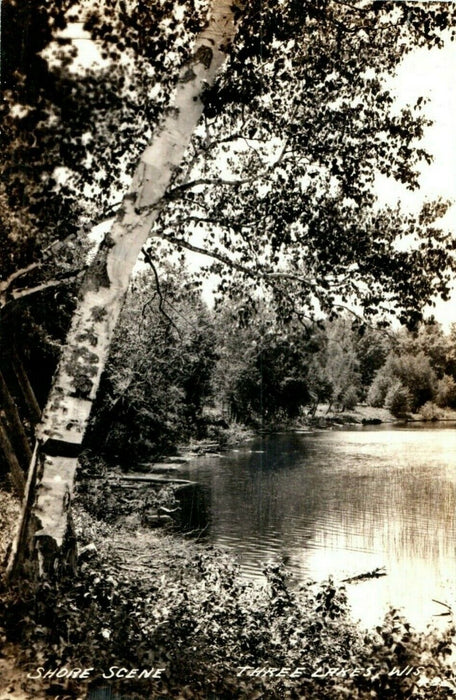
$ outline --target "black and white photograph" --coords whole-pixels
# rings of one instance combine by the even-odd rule
[[[0,253],[0,700],[447,700],[456,694],[456,2],[409,0],[1,0]]]

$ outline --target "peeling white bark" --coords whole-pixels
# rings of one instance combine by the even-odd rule
[[[9,569],[17,571],[21,565],[21,556],[26,559],[35,554],[41,572],[49,572],[53,566],[52,560],[59,557],[66,535],[76,460],[84,435],[92,406],[107,357],[113,333],[128,286],[131,273],[158,213],[159,204],[168,187],[175,169],[180,163],[203,110],[201,95],[208,85],[212,84],[219,69],[225,61],[227,48],[234,37],[235,25],[231,0],[213,0],[207,25],[197,38],[192,59],[182,68],[172,104],[139,161],[129,193],[125,197],[110,231],[103,242],[83,281],[77,307],[38,432],[39,451],[36,486],[29,480],[34,500],[32,507],[24,510],[21,531],[28,533]],[[31,503],[30,493],[24,502]]]

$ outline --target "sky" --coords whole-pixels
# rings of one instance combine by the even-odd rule
[[[456,45],[449,44],[443,49],[418,49],[406,57],[397,71],[397,77],[390,82],[399,104],[414,103],[419,96],[423,95],[429,98],[425,113],[435,124],[427,129],[421,144],[435,157],[431,165],[423,164],[420,182],[420,190],[412,193],[406,190],[400,183],[384,178],[379,178],[377,193],[383,203],[394,203],[400,200],[402,206],[413,211],[419,211],[424,200],[439,197],[455,202],[441,223],[456,232],[456,84],[455,76],[456,68]],[[436,307],[430,310],[447,329],[451,322],[456,322],[456,288],[450,302],[437,301]]]

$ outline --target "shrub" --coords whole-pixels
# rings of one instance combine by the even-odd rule
[[[375,698],[398,700],[415,697],[432,699],[450,697],[442,683],[451,683],[451,669],[445,659],[451,652],[451,636],[456,630],[418,634],[393,610],[373,632],[366,634],[356,627],[350,619],[344,587],[337,586],[331,578],[321,584],[307,582],[291,588],[282,567],[274,563],[265,568],[265,584],[261,586],[242,580],[234,563],[220,553],[191,545],[184,555],[169,539],[163,548],[170,559],[170,565],[163,574],[138,577],[114,569],[94,555],[84,560],[76,579],[51,583],[39,583],[36,588],[22,582],[0,598],[0,607],[6,636],[23,642],[29,651],[27,661],[45,657],[50,667],[56,665],[109,667],[115,664],[131,668],[166,667],[166,672],[160,682],[128,682],[128,690],[120,685],[111,688],[113,693],[126,690],[129,698],[164,697],[239,699],[266,697],[270,699],[342,700],[347,697],[364,700]],[[239,668],[290,668],[282,677],[250,676],[247,669],[239,675]],[[407,667],[422,668],[421,672],[398,676],[394,669]],[[300,675],[290,678],[290,671],[300,668]]]
[[[345,392],[342,400],[344,409],[351,410],[355,409],[358,402],[359,397],[358,392],[356,388],[350,385]]]
[[[385,398],[385,406],[392,414],[394,416],[398,418],[405,417],[410,410],[410,396],[408,390],[398,382],[389,388]]]
[[[456,382],[452,376],[444,374],[442,378],[437,382],[435,402],[440,407],[447,407],[456,408]]]
[[[385,404],[385,399],[388,391],[391,386],[392,381],[390,377],[388,377],[380,370],[376,375],[368,391],[366,400],[368,405],[379,408],[383,407]]]
[[[420,415],[424,421],[434,421],[442,419],[444,416],[444,414],[435,403],[431,402],[426,402],[420,409]]]
[[[391,390],[392,396],[399,383],[408,391],[408,410],[413,412],[426,402],[432,400],[435,392],[436,376],[430,364],[429,358],[421,351],[416,354],[408,353],[397,355],[393,353],[389,355],[384,366],[378,371],[369,390],[367,400],[370,405],[379,407],[383,405],[387,407],[387,396]]]

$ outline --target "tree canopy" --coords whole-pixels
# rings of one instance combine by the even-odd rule
[[[309,2],[252,0],[234,5],[241,21],[230,55],[214,86],[203,93],[204,116],[161,204],[159,216],[153,228],[149,253],[157,262],[169,248],[202,252],[209,261],[205,274],[217,274],[219,296],[240,297],[255,305],[259,290],[275,301],[283,319],[314,316],[316,310],[330,311],[338,306],[356,303],[369,317],[382,310],[395,312],[404,323],[414,324],[435,293],[447,297],[454,264],[454,240],[437,225],[447,205],[442,202],[427,203],[418,218],[403,214],[399,208],[378,208],[373,187],[378,172],[394,178],[411,189],[418,188],[420,163],[432,158],[419,144],[428,122],[423,100],[398,111],[384,79],[415,46],[439,47],[454,31],[454,8],[446,3],[346,2],[342,0],[313,0]],[[204,24],[207,10],[204,2],[159,0],[149,2],[39,3],[5,1],[3,21],[4,124],[0,214],[5,223],[2,273],[6,281],[5,299],[15,286],[68,275],[92,225],[115,210],[139,155],[163,113],[172,107],[172,91],[179,71],[187,60],[190,72],[192,41]],[[77,43],[67,36],[78,36],[84,27],[101,51],[100,63],[77,69]],[[32,278],[14,275],[30,266]],[[397,245],[404,237],[412,241],[408,249]]]

